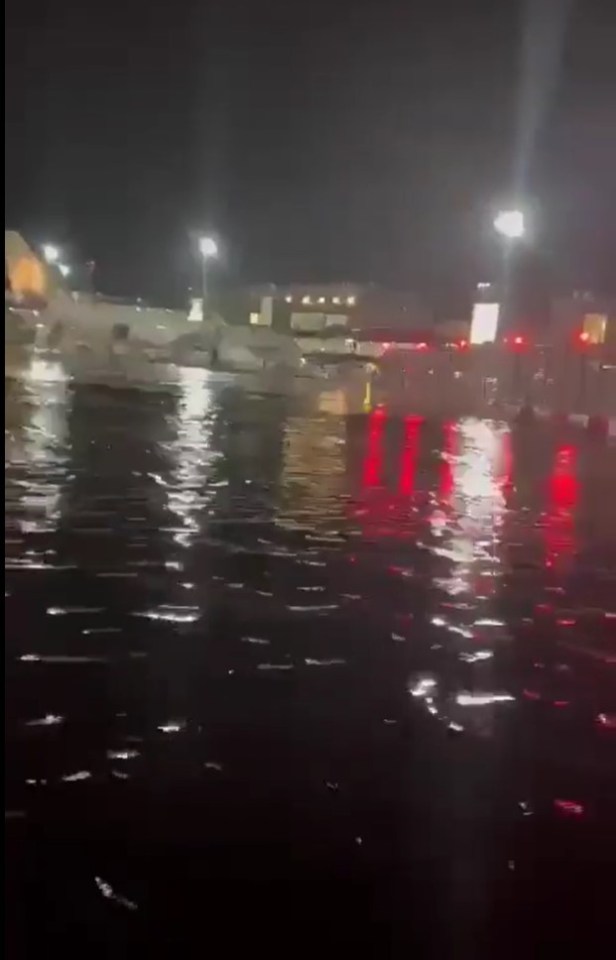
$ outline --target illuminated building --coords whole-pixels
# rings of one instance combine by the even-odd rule
[[[551,330],[555,341],[570,342],[581,333],[588,334],[587,341],[590,345],[616,344],[616,302],[600,297],[589,291],[575,291],[571,296],[558,298],[552,302],[551,319]]]

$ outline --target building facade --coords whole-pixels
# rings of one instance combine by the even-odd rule
[[[372,284],[363,285],[341,282],[329,284],[296,284],[283,286],[263,285],[219,295],[216,308],[227,322],[268,326],[278,331],[303,336],[321,336],[352,335],[365,329],[424,330],[432,325],[433,320],[430,312],[414,294],[389,290]]]

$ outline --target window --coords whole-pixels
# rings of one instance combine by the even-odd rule
[[[583,328],[583,333],[587,334],[586,341],[592,344],[604,344],[607,327],[607,315],[596,313],[588,313],[584,315]]]

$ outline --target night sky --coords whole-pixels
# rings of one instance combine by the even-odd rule
[[[97,286],[107,292],[176,303],[184,298],[191,275],[190,230],[211,229],[225,242],[223,272],[230,280],[370,280],[418,290],[429,296],[454,298],[491,270],[495,239],[490,229],[491,209],[518,189],[534,214],[536,248],[560,283],[611,290],[616,288],[616,7],[614,0],[437,0],[393,3],[388,0],[266,0],[173,1],[7,0],[6,226],[22,230],[31,242],[57,241],[77,260],[95,259]]]

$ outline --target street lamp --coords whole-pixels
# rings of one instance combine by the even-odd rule
[[[218,256],[218,247],[216,242],[213,238],[206,236],[199,237],[199,250],[202,256],[206,260]]]
[[[58,269],[63,278],[67,278],[70,274],[71,270],[70,266],[64,263],[58,263]]]
[[[523,237],[525,233],[524,215],[522,211],[516,209],[499,211],[493,222],[496,231],[508,239],[513,240]]]
[[[218,246],[216,242],[212,237],[206,236],[200,236],[198,242],[198,247],[202,260],[202,318],[205,319],[205,308],[207,289],[207,264],[210,259],[215,259],[218,255]]]
[[[493,222],[495,230],[504,238],[501,295],[503,319],[506,331],[510,327],[512,316],[509,257],[516,242],[522,239],[525,234],[525,224],[524,213],[518,209],[508,209],[499,211]],[[512,381],[513,397],[516,401],[519,395],[524,392],[524,382],[523,355],[526,351],[527,344],[525,337],[518,335],[512,338],[513,348],[513,376]],[[532,410],[527,398],[522,408]]]
[[[44,259],[50,264],[54,264],[58,261],[60,256],[60,252],[58,248],[54,245],[50,244],[44,244],[42,248]]]

